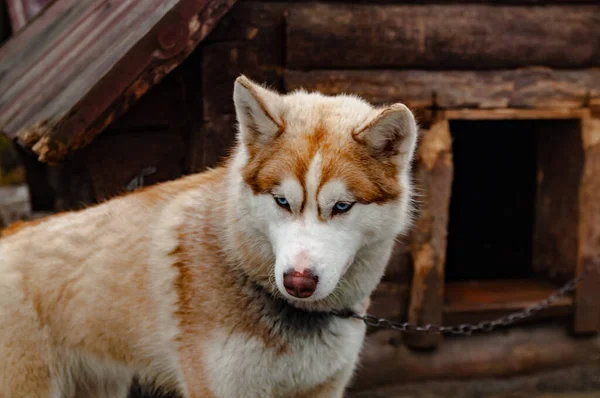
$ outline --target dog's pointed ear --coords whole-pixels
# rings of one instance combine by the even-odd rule
[[[253,82],[249,79],[242,75],[236,79],[234,87],[234,101],[237,120],[239,124],[239,131],[241,142],[250,147],[259,147],[266,144],[282,131],[282,123],[278,118],[278,108],[281,101],[281,96],[277,93],[267,89]]]
[[[352,135],[357,142],[367,146],[374,157],[381,160],[391,160],[401,166],[408,165],[412,160],[414,154],[417,138],[418,128],[413,113],[403,104],[398,103],[382,109],[378,113],[365,127]]]

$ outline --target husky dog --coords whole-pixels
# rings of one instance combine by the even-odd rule
[[[377,108],[354,96],[327,96],[299,91],[283,96],[241,76],[235,82],[234,99],[239,127],[237,147],[221,167],[174,181],[149,187],[78,212],[70,212],[8,228],[0,242],[0,398],[125,397],[134,378],[173,391],[186,398],[295,397],[342,397],[356,366],[365,334],[364,322],[334,312],[364,313],[368,298],[380,280],[398,234],[407,229],[411,216],[410,166],[418,133],[413,114],[402,104]]]

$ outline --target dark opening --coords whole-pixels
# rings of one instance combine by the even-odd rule
[[[450,121],[450,128],[453,139],[454,176],[449,214],[448,241],[446,264],[446,277],[447,281],[527,278],[533,274],[532,262],[533,233],[535,212],[537,135],[533,125],[536,121],[522,120],[471,120]]]

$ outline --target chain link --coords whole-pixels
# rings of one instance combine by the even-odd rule
[[[468,336],[478,332],[489,333],[500,327],[504,327],[512,325],[518,322],[531,317],[541,311],[548,308],[557,300],[561,297],[575,290],[577,286],[588,272],[592,271],[592,266],[590,265],[583,269],[579,275],[570,280],[559,289],[555,291],[545,299],[520,311],[492,320],[487,320],[472,324],[462,324],[451,326],[436,325],[432,324],[420,325],[413,324],[406,322],[396,322],[383,318],[379,318],[367,314],[362,316],[352,312],[334,312],[337,316],[344,317],[349,317],[361,320],[368,326],[376,328],[391,329],[409,333],[430,333]]]

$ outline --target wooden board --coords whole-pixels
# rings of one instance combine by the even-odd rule
[[[585,155],[581,185],[579,192],[579,258],[577,270],[580,273],[584,272],[583,279],[576,292],[574,330],[579,333],[595,333],[600,332],[600,201],[600,104],[592,106],[592,111],[589,118],[584,119],[583,140]]]
[[[575,339],[566,334],[564,325],[549,325],[545,326],[526,326],[514,327],[499,333],[473,335],[467,338],[447,338],[435,352],[429,353],[413,351],[405,346],[398,332],[387,330],[380,330],[367,338],[361,357],[360,371],[352,384],[355,390],[364,390],[391,384],[416,382],[420,381],[505,378],[576,365],[597,364],[597,359],[600,354],[600,337]],[[434,395],[441,397],[445,395]]]
[[[262,84],[266,84],[277,89],[282,89],[281,75],[283,67],[283,28],[285,6],[280,4],[249,3],[239,2],[231,10],[201,47],[202,54],[204,59],[202,68],[204,105],[203,110],[204,120],[209,121],[219,117],[224,114],[234,114],[234,109],[232,96],[234,80],[240,75],[244,74]]]
[[[10,16],[12,31],[16,32],[23,28],[27,23],[38,15],[48,4],[51,0],[6,0]]]
[[[372,386],[372,388],[361,390],[352,390],[344,397],[351,398],[469,398],[477,397],[488,398],[598,398],[600,394],[600,366],[593,364],[588,364],[581,366],[571,366],[559,369],[533,372],[529,374],[510,378],[466,378],[462,380],[411,382],[400,382],[387,385]],[[358,372],[360,378],[360,366]]]
[[[235,0],[171,0],[127,2],[112,2],[108,0],[57,0],[43,13],[0,49],[0,130],[33,150],[42,161],[59,161],[72,149],[80,148],[90,142],[93,137],[140,98],[145,92],[183,61],[209,32]]]
[[[570,109],[585,107],[591,98],[600,97],[600,69],[578,70],[553,70],[545,68],[528,68],[526,69],[483,71],[454,71],[394,70],[375,71],[363,70],[319,70],[307,72],[293,70],[285,71],[284,79],[286,91],[302,88],[321,91],[328,94],[352,93],[360,95],[370,101],[378,104],[398,102],[402,102],[413,108],[481,108],[486,109],[519,108]]]
[[[554,278],[565,280],[575,275],[578,259],[580,208],[579,194],[584,162],[584,150],[582,142],[582,119],[570,121],[539,121],[534,126],[538,137],[537,162],[537,183],[533,247],[533,266],[534,270]]]
[[[287,66],[292,69],[373,68],[489,69],[539,65],[562,68],[576,68],[600,65],[600,5],[593,5],[529,7],[481,5],[360,5],[312,3],[291,8],[287,20]]]
[[[345,3],[368,4],[500,4],[537,5],[570,4],[597,4],[597,0],[328,0],[329,3]],[[316,0],[245,0],[245,2],[253,2],[280,3],[284,2],[289,4],[292,3],[314,3]]]
[[[390,260],[387,265],[385,273],[381,281],[400,283],[401,284],[409,284],[412,279],[412,261],[409,244],[407,242],[409,238],[402,236],[397,238]]]
[[[441,324],[443,312],[444,282],[444,267],[446,252],[448,216],[453,172],[451,139],[448,122],[443,115],[438,115],[438,119],[432,124],[428,130],[422,131],[416,161],[415,173],[416,189],[421,193],[419,197],[419,215],[411,234],[410,247],[414,267],[408,314],[408,322],[415,324]],[[439,334],[406,334],[405,339],[407,344],[412,347],[429,347],[437,345],[441,338]]]
[[[523,309],[536,304],[550,296],[561,285],[533,279],[517,279],[513,280],[470,281],[448,283],[445,288],[444,311],[444,325],[453,325],[492,320]],[[567,295],[556,300],[549,308],[542,311],[526,321],[545,319],[544,318],[564,316],[573,313],[573,296]]]

